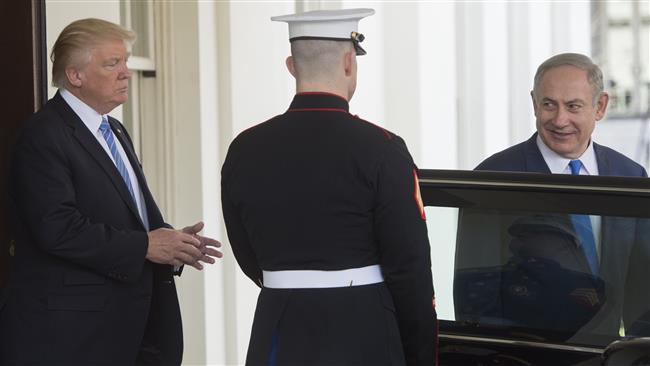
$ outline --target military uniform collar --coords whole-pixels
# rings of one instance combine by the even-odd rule
[[[289,108],[289,111],[316,110],[327,111],[334,111],[349,112],[349,105],[347,100],[339,95],[323,92],[303,92],[296,94]]]

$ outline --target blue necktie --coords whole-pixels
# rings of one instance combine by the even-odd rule
[[[584,215],[572,214],[571,219],[576,233],[581,242],[581,246],[590,267],[592,274],[599,276],[599,262],[596,250],[594,235],[590,219],[588,215]],[[569,166],[572,175],[579,175],[582,164],[580,160],[573,160],[569,162]]]
[[[121,158],[116,145],[112,131],[108,123],[108,119],[103,115],[102,120],[99,128],[103,136],[106,141],[116,166],[126,185],[131,195],[132,199],[136,202],[134,193],[128,173],[126,166]]]

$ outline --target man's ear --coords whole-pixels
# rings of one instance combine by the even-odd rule
[[[602,92],[598,99],[596,103],[596,121],[600,120],[604,117],[608,103],[609,97],[607,92]]]
[[[69,67],[65,69],[65,73],[69,84],[72,86],[77,87],[81,87],[82,83],[82,76],[80,71],[75,68],[71,67]]]
[[[535,98],[534,91],[531,90],[530,94],[532,103],[533,105],[534,115],[537,116],[537,106]]]
[[[297,75],[295,67],[294,60],[292,56],[288,56],[285,61],[286,66],[291,75],[295,78],[297,78]]]
[[[356,57],[355,53],[351,51],[344,53],[344,58],[343,63],[344,61],[344,66],[345,76],[349,76],[348,77],[352,74],[353,70],[353,61],[354,63],[353,57]]]

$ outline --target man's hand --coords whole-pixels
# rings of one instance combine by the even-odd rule
[[[200,248],[201,244],[200,240],[189,234],[181,232],[183,231],[161,228],[148,232],[149,243],[146,258],[154,263],[167,264],[175,266],[180,266],[184,264],[190,265],[200,270],[202,267],[198,262],[204,255]]]
[[[215,239],[202,236],[197,234],[204,228],[204,224],[201,220],[192,226],[188,226],[182,229],[183,233],[191,235],[200,241],[199,249],[203,254],[199,260],[203,262],[212,264],[215,263],[215,257],[220,258],[224,255],[215,248],[221,247],[221,243]],[[196,262],[201,267],[199,268],[195,266],[197,269],[201,269],[202,267],[200,263]]]

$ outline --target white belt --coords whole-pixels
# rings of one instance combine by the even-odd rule
[[[357,286],[365,285],[383,282],[383,276],[379,265],[373,265],[364,267],[333,271],[309,270],[263,271],[263,283],[265,288],[284,289],[317,288],[333,288]]]

